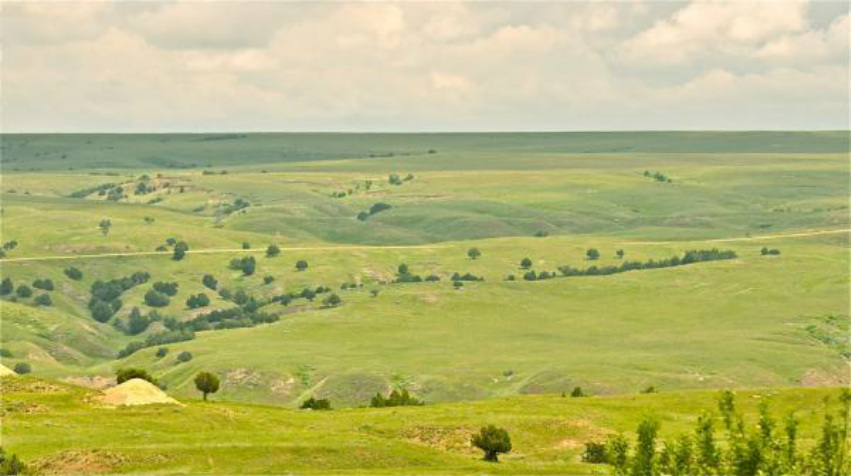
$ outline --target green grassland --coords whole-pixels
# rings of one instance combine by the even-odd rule
[[[623,432],[632,440],[637,421],[646,415],[658,418],[662,425],[661,439],[670,439],[693,428],[696,417],[704,411],[716,411],[717,392],[705,391],[612,397],[566,398],[555,395],[512,397],[473,402],[379,409],[344,409],[327,412],[300,411],[264,406],[190,400],[182,407],[157,405],[115,409],[97,407],[88,389],[28,379],[4,380],[4,445],[13,449],[26,461],[48,471],[63,473],[204,474],[418,474],[425,475],[468,474],[521,474],[582,475],[607,474],[603,466],[581,463],[580,456],[586,441],[600,441],[610,434]],[[772,389],[738,391],[738,406],[752,425],[759,402],[767,401],[777,418],[793,410],[800,421],[799,444],[804,451],[813,445],[821,419],[823,398],[830,396],[835,404],[838,389]],[[481,454],[469,446],[469,436],[484,424],[495,424],[509,430],[514,448],[496,464],[481,461]]]
[[[12,416],[4,420],[4,441],[33,459],[65,450],[104,448],[135,455],[120,471],[148,470],[166,461],[178,473],[311,471],[389,474],[399,467],[412,474],[485,473],[591,474],[594,468],[578,465],[573,435],[587,436],[595,431],[570,422],[586,412],[595,429],[624,430],[633,427],[640,407],[662,412],[675,429],[682,418],[671,413],[711,404],[712,388],[817,387],[780,392],[781,406],[803,405],[848,382],[849,258],[849,172],[847,132],[670,133],[402,134],[2,135],[0,242],[19,241],[0,262],[0,275],[19,285],[50,277],[52,306],[35,307],[34,297],[0,299],[0,347],[11,352],[3,365],[30,364],[36,377],[57,380],[110,375],[128,365],[149,369],[178,399],[197,398],[191,378],[201,369],[217,373],[223,381],[214,406],[194,403],[182,409],[94,410],[78,403],[86,391],[70,386],[55,395],[2,394],[54,408],[51,412]],[[165,358],[153,346],[117,360],[120,348],[165,329],[159,321],[137,336],[129,336],[114,327],[137,306],[145,313],[144,295],[155,281],[177,281],[180,290],[159,313],[184,321],[204,312],[235,307],[201,284],[204,274],[213,274],[222,286],[266,299],[315,286],[328,286],[343,299],[339,307],[323,308],[322,299],[265,304],[260,310],[279,315],[280,321],[248,328],[197,332],[195,340],[169,344]],[[518,263],[527,256],[537,272],[620,264],[614,252],[624,249],[626,260],[666,259],[690,249],[735,250],[738,258],[617,274],[524,281]],[[518,435],[519,452],[497,468],[476,461],[464,446],[467,431],[494,418]],[[92,282],[124,277],[139,271],[151,273],[151,280],[122,294],[123,306],[109,323],[95,322],[87,308]],[[430,404],[423,408],[373,411],[361,410],[372,394],[403,386]],[[328,397],[339,411],[320,416],[253,404],[293,407],[309,396]],[[172,237],[189,243],[190,252],[181,262],[155,250]],[[393,284],[402,262],[417,276],[438,275],[440,282]],[[250,277],[227,267],[232,258],[255,256],[258,270]],[[556,396],[576,385],[600,397],[574,402]],[[185,299],[203,291],[213,299],[208,308],[188,310]],[[456,289],[449,279],[455,271],[485,278]],[[619,397],[652,385],[664,391],[657,397]],[[361,220],[355,217],[379,202],[392,207]],[[84,278],[74,282],[62,272],[69,265],[81,269]],[[264,256],[269,243],[282,247],[279,257]],[[585,259],[589,247],[602,252],[597,262]],[[113,224],[105,236],[97,225],[106,218]],[[779,256],[762,256],[763,246],[781,250]],[[176,362],[183,350],[194,354],[191,362]],[[294,269],[297,259],[310,262],[306,272]],[[472,246],[482,251],[475,261],[466,256]],[[59,444],[67,431],[80,439]],[[391,173],[403,179],[399,186],[387,182]],[[654,180],[657,171],[672,181]]]

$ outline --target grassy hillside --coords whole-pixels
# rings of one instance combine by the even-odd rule
[[[309,134],[121,135],[3,135],[1,242],[18,241],[0,262],[0,275],[18,286],[49,277],[56,289],[26,297],[4,296],[1,346],[13,355],[2,360],[9,366],[27,361],[40,376],[111,375],[116,368],[131,365],[149,368],[182,397],[192,392],[190,378],[201,368],[219,373],[225,382],[220,399],[292,405],[309,394],[331,397],[336,406],[359,405],[373,392],[403,385],[432,402],[568,390],[578,384],[600,394],[631,392],[651,384],[666,389],[847,383],[848,362],[849,242],[847,133],[752,133],[313,135]],[[212,273],[222,287],[251,294],[263,303],[261,311],[280,315],[279,322],[250,328],[198,332],[194,341],[171,344],[167,358],[157,358],[153,347],[116,361],[116,353],[127,345],[163,331],[166,317],[185,322],[200,314],[237,306],[201,285],[203,275]],[[602,276],[525,281],[518,263],[529,256],[536,272],[670,258],[689,249],[733,249],[738,259]],[[95,322],[88,308],[92,283],[126,277],[137,272],[149,272],[152,279],[121,294],[121,309],[106,323]],[[180,290],[160,312],[163,318],[133,337],[120,330],[135,306],[148,313],[143,297],[157,281],[177,282]],[[267,300],[318,286],[329,287],[343,299],[340,307],[323,309],[322,300],[295,299],[288,307]],[[390,284],[403,262],[417,275],[441,277],[437,283]],[[232,258],[255,256],[257,272],[249,277],[227,266]],[[191,251],[183,261],[172,261],[168,238],[188,242]],[[209,308],[187,309],[186,298],[203,291],[212,298]],[[456,272],[485,278],[455,290],[449,278]],[[66,266],[79,267],[84,277],[77,282],[64,275]],[[587,248],[598,248],[603,257],[593,263],[585,258]],[[174,358],[183,350],[194,354],[192,362],[177,364]],[[50,294],[53,306],[36,307],[35,297]],[[269,243],[282,247],[281,256],[265,258]],[[380,202],[391,208],[356,218]],[[483,257],[472,261],[466,254],[471,246],[480,249]],[[779,248],[780,256],[761,256],[761,247]],[[310,263],[306,272],[295,271],[297,259]],[[105,235],[98,226],[104,219],[112,223]]]
[[[205,474],[418,474],[422,475],[469,474],[606,474],[603,466],[580,463],[584,442],[601,440],[610,433],[625,432],[632,441],[638,420],[647,414],[661,420],[663,441],[692,430],[696,416],[706,410],[716,410],[716,392],[694,392],[615,397],[565,398],[554,395],[525,396],[474,402],[385,409],[347,409],[321,413],[251,405],[188,401],[186,407],[152,406],[115,409],[94,406],[92,392],[82,388],[19,378],[11,380],[3,379],[5,415],[3,421],[4,445],[28,462],[47,470],[61,473]],[[800,421],[799,444],[804,450],[812,445],[821,422],[822,398],[832,396],[835,403],[838,389],[810,389],[741,390],[736,398],[749,423],[754,423],[757,403],[767,400],[778,418],[793,410]],[[497,464],[483,462],[479,452],[469,446],[470,435],[484,424],[494,424],[509,430],[514,449]]]

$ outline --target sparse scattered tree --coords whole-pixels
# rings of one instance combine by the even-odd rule
[[[103,236],[107,236],[109,234],[112,224],[110,220],[108,219],[102,219],[99,224],[99,227],[101,232]]]
[[[308,262],[304,260],[298,260],[295,265],[296,269],[301,272],[307,270],[309,266]]]
[[[161,347],[157,349],[156,356],[158,358],[163,358],[167,355],[169,351],[169,347]]]
[[[470,248],[467,253],[468,257],[473,260],[475,260],[482,255],[479,249],[475,248]]]
[[[208,394],[216,393],[219,389],[220,384],[219,379],[217,376],[209,372],[201,372],[196,375],[194,382],[197,389],[202,392],[204,401],[207,401]]]
[[[336,294],[333,293],[327,297],[323,300],[323,305],[326,307],[335,307],[339,306],[342,302],[341,298]]]
[[[279,247],[278,246],[274,244],[270,244],[267,249],[266,252],[266,256],[269,257],[274,257],[279,255],[281,251]]]
[[[216,279],[213,275],[207,274],[203,276],[202,281],[203,285],[209,289],[215,291],[217,288],[218,283]]]
[[[64,272],[67,277],[73,280],[78,281],[83,278],[83,273],[77,268],[72,266],[65,269]]]
[[[181,363],[185,363],[191,361],[193,358],[193,354],[187,351],[182,351],[177,357],[177,361]]]
[[[176,261],[180,261],[185,257],[186,253],[189,249],[188,243],[181,241],[176,243],[174,247],[172,259]]]
[[[318,399],[312,396],[304,401],[300,407],[301,409],[318,410],[331,410],[331,405],[329,399]]]
[[[147,305],[151,307],[164,307],[169,305],[170,299],[165,295],[158,292],[154,290],[149,290],[144,296],[144,300]]]
[[[17,296],[24,298],[27,298],[33,295],[32,289],[28,286],[24,284],[22,284],[17,287],[16,292]]]
[[[205,293],[200,293],[196,295],[192,295],[187,299],[186,303],[188,308],[193,309],[204,307],[210,305],[210,299]]]
[[[522,260],[521,261],[520,265],[522,269],[530,269],[533,264],[531,259],[527,257]]]
[[[502,453],[507,453],[511,451],[512,447],[510,436],[506,430],[493,425],[489,425],[480,429],[480,431],[472,436],[471,441],[472,445],[480,449],[484,452],[484,461],[498,462],[498,455]]]
[[[618,259],[623,259],[625,255],[625,251],[623,249],[619,249],[616,251],[616,255]]]
[[[50,295],[46,294],[41,294],[34,299],[34,303],[38,306],[42,306],[47,307],[52,306],[53,303],[51,298]]]
[[[595,260],[599,259],[600,255],[600,253],[597,249],[591,248],[586,251],[586,256],[588,260]]]
[[[246,241],[245,240],[242,244],[242,249],[246,250],[250,249],[250,243]]]

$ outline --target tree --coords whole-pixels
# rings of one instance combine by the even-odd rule
[[[378,289],[374,289],[370,290],[370,293],[373,298],[378,296],[380,294],[380,290]]]
[[[481,251],[476,248],[472,248],[468,250],[467,254],[470,259],[474,260],[481,256]]]
[[[39,289],[47,291],[54,291],[54,285],[52,280],[48,279],[35,279],[32,284],[33,288]]]
[[[14,367],[14,371],[18,374],[27,374],[31,373],[32,370],[30,364],[26,363],[17,363]]]
[[[170,348],[166,347],[161,347],[157,349],[156,356],[157,358],[161,358],[165,357],[168,353]]]
[[[281,251],[279,247],[278,246],[274,244],[270,244],[267,249],[266,252],[267,257],[274,257],[279,255]]]
[[[51,297],[47,294],[41,294],[34,299],[34,303],[38,306],[43,306],[48,307],[53,305]]]
[[[20,284],[16,290],[16,293],[19,297],[26,298],[30,297],[33,293],[31,288],[28,286],[24,284],[21,285]]]
[[[26,465],[20,460],[16,454],[12,454],[7,457],[4,449],[0,446],[0,475],[11,475],[29,474]]]
[[[527,257],[521,261],[520,265],[522,269],[530,269],[533,264],[531,259]]]
[[[571,392],[570,396],[576,398],[581,397],[585,397],[586,395],[580,386],[576,386]]]
[[[210,300],[208,296],[204,293],[200,293],[196,295],[192,295],[187,299],[186,304],[188,308],[193,309],[207,306],[210,304]]]
[[[484,451],[484,461],[498,462],[498,454],[511,452],[512,447],[511,440],[508,432],[504,429],[495,427],[494,425],[488,425],[480,429],[479,433],[473,435],[471,439],[472,445]]]
[[[137,368],[128,368],[124,369],[119,369],[116,373],[116,383],[121,384],[132,379],[140,379],[145,380],[155,385],[158,385],[157,379],[150,375],[146,370]]]
[[[64,272],[67,277],[73,280],[78,281],[82,279],[83,277],[83,273],[77,268],[72,266],[65,269]]]
[[[275,279],[273,276],[269,275],[265,276],[264,276],[263,280],[264,284],[268,285],[275,281]]]
[[[178,362],[185,363],[191,361],[193,358],[193,354],[187,351],[183,351],[178,355],[177,360]]]
[[[99,222],[99,227],[103,236],[107,236],[110,231],[112,225],[110,220],[108,219],[102,219],[100,223]]]
[[[97,321],[101,323],[105,323],[109,321],[115,312],[111,306],[105,301],[98,300],[90,306],[91,316]]]
[[[332,294],[327,297],[323,300],[323,305],[327,307],[334,307],[339,306],[342,302],[341,298],[336,294]]]
[[[9,277],[3,279],[2,283],[0,283],[0,295],[7,295],[11,293],[14,289],[14,284]]]
[[[599,259],[600,255],[599,251],[597,249],[591,248],[586,251],[586,255],[588,260],[595,260]]]
[[[220,383],[217,376],[209,372],[200,372],[195,377],[194,381],[196,388],[203,394],[203,398],[206,402],[208,394],[216,393],[218,391]]]
[[[306,270],[309,266],[307,261],[303,260],[300,260],[296,262],[295,266],[297,270],[301,272]]]
[[[209,289],[213,290],[217,290],[217,285],[218,283],[215,277],[209,274],[205,274],[202,280],[203,285]]]
[[[250,243],[246,241],[245,240],[242,244],[242,249],[246,250],[250,249]]]
[[[619,249],[616,251],[616,255],[618,259],[623,259],[625,255],[625,253],[623,249]]]
[[[172,259],[176,261],[180,261],[185,257],[186,253],[189,249],[188,243],[181,241],[176,243],[174,247]]]

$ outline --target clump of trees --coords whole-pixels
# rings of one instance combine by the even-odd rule
[[[764,475],[841,476],[851,473],[851,461],[848,457],[849,415],[851,408],[851,390],[842,389],[838,414],[830,408],[826,399],[821,433],[815,444],[807,454],[799,453],[798,436],[799,421],[791,411],[780,423],[770,412],[768,402],[760,403],[757,424],[753,426],[746,424],[743,415],[737,411],[734,394],[729,391],[722,392],[718,400],[720,422],[726,434],[722,439],[716,436],[717,417],[711,412],[703,413],[697,420],[693,432],[665,441],[660,450],[657,441],[660,424],[653,417],[645,417],[638,426],[635,448],[631,450],[629,441],[622,435],[611,436],[605,443],[596,441],[586,443],[583,460],[588,463],[600,463],[612,465],[615,474],[626,476],[656,476],[660,475],[685,476],[694,474],[752,476]]]
[[[189,248],[188,244],[182,241],[175,243],[172,258],[173,260],[178,261],[182,260],[185,256]]]
[[[152,289],[147,292],[144,296],[144,300],[145,304],[151,307],[165,307],[170,304],[170,300],[168,296],[157,291]]]
[[[108,322],[117,311],[121,308],[122,304],[119,298],[125,291],[139,285],[147,282],[150,278],[150,274],[146,272],[137,272],[128,277],[110,280],[105,282],[100,280],[95,281],[90,288],[91,297],[88,304],[92,317],[97,321],[103,323]]]
[[[47,291],[54,291],[54,285],[52,280],[48,279],[35,279],[32,284],[33,288],[39,289]]]
[[[403,263],[397,267],[397,278],[392,282],[397,283],[418,283],[423,281],[423,278],[421,276],[411,273],[409,269],[408,265]]]
[[[14,476],[24,474],[29,474],[28,468],[19,458],[16,454],[7,455],[4,449],[0,446],[0,475],[7,475]]]
[[[199,372],[194,379],[195,386],[202,393],[204,401],[206,401],[209,394],[215,393],[219,390],[220,382],[217,376],[209,372]]]
[[[32,296],[33,292],[31,288],[25,284],[22,284],[17,287],[15,292],[17,296],[23,298],[28,298]]]
[[[42,306],[47,307],[52,306],[53,302],[51,297],[47,294],[41,294],[34,299],[34,304],[38,306]]]
[[[672,179],[660,172],[650,172],[649,170],[645,170],[643,174],[646,177],[655,179],[657,182],[672,183]]]
[[[155,333],[148,335],[144,341],[134,341],[129,343],[121,350],[117,354],[117,358],[124,358],[144,348],[154,347],[179,342],[191,340],[195,338],[194,332],[190,329],[171,329]],[[165,319],[164,322],[168,328],[169,319]]]
[[[407,389],[397,390],[399,389],[395,389],[386,397],[380,393],[378,393],[370,400],[370,407],[375,408],[406,406],[415,406],[424,405],[424,402],[411,396]]]
[[[464,281],[473,282],[480,281],[484,281],[484,277],[477,276],[470,273],[466,273],[462,275],[456,271],[452,276],[451,279],[453,282]]]
[[[301,409],[318,410],[331,410],[331,404],[329,399],[318,399],[312,396],[302,403],[300,407]]]
[[[481,428],[479,432],[475,434],[471,437],[471,444],[475,447],[481,449],[484,453],[484,461],[498,462],[498,455],[510,452],[512,448],[511,440],[507,430],[491,425],[489,425]]]
[[[212,275],[208,274],[207,274],[203,276],[202,280],[202,284],[209,289],[214,291],[217,289],[218,283],[217,279]]]
[[[781,254],[781,251],[778,249],[770,249],[764,246],[761,250],[761,255],[764,256],[776,256]]]
[[[168,296],[173,296],[177,294],[179,285],[177,282],[164,282],[160,281],[153,284],[153,289],[158,292],[164,294]]]
[[[643,262],[635,261],[624,261],[618,266],[611,265],[599,267],[593,266],[583,270],[568,266],[563,266],[558,268],[560,273],[565,277],[580,276],[598,276],[615,274],[635,270],[667,268],[701,262],[734,259],[738,257],[734,251],[728,250],[709,249],[711,250],[692,250],[686,251],[682,257],[676,256],[670,258],[659,260],[655,260],[651,259]]]
[[[276,245],[274,244],[270,244],[267,248],[266,252],[266,256],[271,258],[272,257],[278,256],[281,252],[280,248]]]

